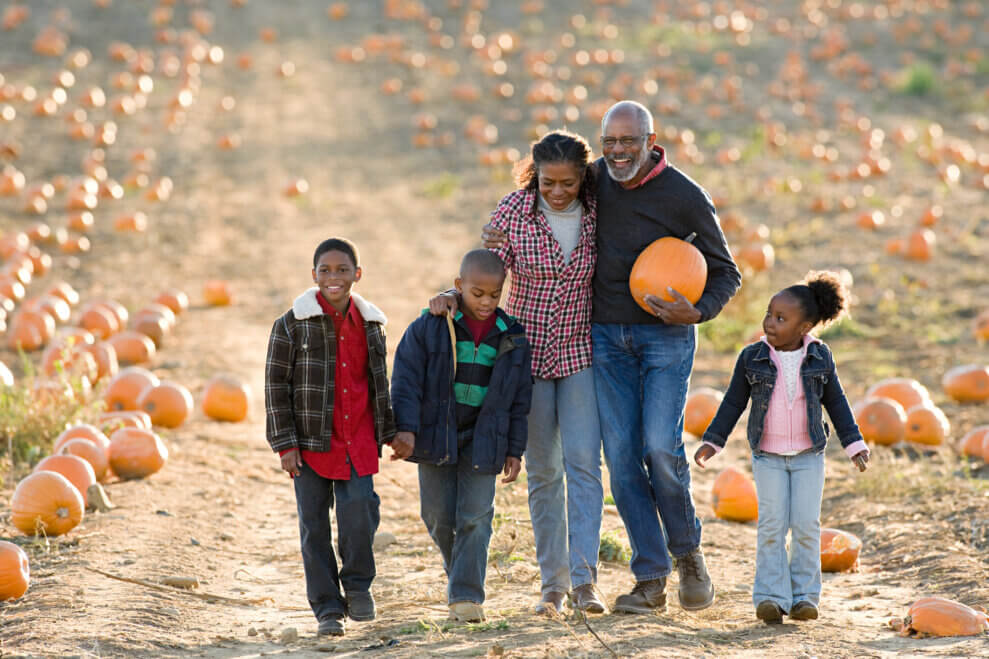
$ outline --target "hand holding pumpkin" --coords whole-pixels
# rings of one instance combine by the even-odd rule
[[[415,438],[415,434],[407,431],[397,432],[390,444],[392,450],[391,461],[405,459],[411,456],[414,446]]]
[[[298,477],[301,473],[302,464],[301,453],[298,449],[291,449],[281,456],[281,466],[284,471],[288,472],[292,478]]]
[[[716,451],[712,446],[706,444],[702,444],[695,453],[694,458],[695,463],[702,468],[706,468],[706,462],[715,455]]]
[[[860,472],[864,472],[867,468],[867,464],[869,460],[869,451],[861,451],[851,458],[852,460],[858,468]]]
[[[700,321],[701,313],[686,297],[671,287],[667,287],[669,294],[674,298],[674,302],[668,302],[657,296],[650,294],[645,295],[643,299],[653,313],[667,324],[694,324]]]

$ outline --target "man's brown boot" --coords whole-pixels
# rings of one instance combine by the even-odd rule
[[[715,596],[715,591],[706,567],[701,549],[699,547],[690,553],[675,560],[679,575],[679,598],[682,608],[689,610],[698,610],[706,608],[713,603]]]

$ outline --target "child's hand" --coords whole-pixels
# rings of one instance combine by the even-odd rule
[[[429,310],[432,315],[441,316],[448,313],[452,315],[458,310],[458,304],[456,295],[446,293],[442,293],[432,297],[429,301]]]
[[[301,473],[302,462],[301,453],[298,449],[292,449],[281,456],[281,466],[283,470],[289,473],[290,477],[294,478],[299,476]]]
[[[392,451],[390,460],[394,461],[408,458],[412,454],[415,440],[415,434],[406,430],[401,432],[397,432],[390,444]]]
[[[850,459],[855,463],[858,468],[860,472],[864,472],[867,468],[867,464],[869,460],[869,452],[865,450],[858,453]]]
[[[507,483],[514,482],[517,478],[521,470],[521,462],[519,458],[513,457],[507,457],[504,468],[505,477],[500,481],[503,483]]]
[[[707,460],[714,456],[716,453],[715,449],[711,446],[703,443],[696,451],[694,457],[695,463],[702,468],[706,468],[706,464]]]

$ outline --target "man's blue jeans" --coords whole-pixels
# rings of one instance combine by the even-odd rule
[[[633,553],[630,566],[637,582],[667,576],[672,570],[671,554],[677,558],[687,555],[701,544],[701,524],[695,513],[690,491],[690,473],[682,438],[684,409],[696,344],[696,327],[692,325],[629,325],[594,323],[592,327],[594,371],[605,458],[609,469],[612,494],[627,531]]]
[[[601,441],[593,369],[587,368],[569,376],[557,379],[535,378],[530,412],[528,416],[528,436],[525,458],[530,511],[542,584],[542,592],[566,593],[572,588],[596,582],[603,500],[601,472]]]
[[[448,580],[448,603],[467,602],[483,604],[485,598],[484,587],[489,543],[492,531],[496,474],[479,474],[472,470],[472,453],[473,443],[469,443],[461,449],[457,464],[434,465],[422,463],[418,465],[421,508],[421,516],[431,537],[441,551]]]
[[[308,600],[317,619],[322,619],[329,614],[346,614],[345,593],[368,592],[376,573],[372,545],[380,519],[380,500],[373,488],[373,475],[359,477],[352,466],[350,480],[332,480],[323,478],[304,462],[299,475],[293,479],[297,501],[302,552]],[[341,565],[339,571],[332,544],[329,511],[335,507]]]
[[[759,452],[752,453],[753,474],[758,494],[758,521],[756,567],[753,594],[754,606],[767,599],[789,612],[793,604],[803,600],[818,606],[821,592],[820,531],[820,515],[825,477],[825,457],[823,451],[807,451],[792,457]],[[787,554],[786,539],[788,530],[791,536],[789,559]]]

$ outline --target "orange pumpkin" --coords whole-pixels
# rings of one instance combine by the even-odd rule
[[[34,471],[51,471],[59,473],[66,477],[79,491],[85,504],[88,500],[87,493],[90,486],[96,482],[95,472],[89,462],[75,455],[56,454],[43,458],[36,466]]]
[[[9,348],[15,350],[34,351],[45,345],[51,338],[55,330],[55,322],[51,315],[41,310],[23,309],[13,316],[8,329],[7,342]]]
[[[138,399],[145,389],[160,384],[160,380],[152,373],[143,367],[133,366],[121,370],[110,382],[103,398],[108,411],[138,410]]]
[[[821,528],[821,567],[824,572],[854,571],[858,565],[858,558],[862,543],[858,537],[848,532],[836,529]]]
[[[943,411],[932,403],[915,406],[907,411],[907,418],[905,438],[910,441],[926,445],[936,446],[942,444],[950,432],[950,424]]]
[[[926,597],[916,601],[909,609],[905,620],[906,626],[902,633],[908,635],[913,632],[936,636],[967,636],[984,634],[989,628],[989,620],[984,612],[978,611],[959,602],[938,597]]]
[[[689,394],[686,401],[684,413],[684,429],[696,437],[701,437],[713,419],[724,395],[719,391],[708,387],[700,387]]]
[[[243,383],[230,376],[220,376],[213,377],[206,385],[203,394],[202,407],[203,411],[209,418],[220,421],[237,422],[243,421],[247,417],[250,394],[248,387]]]
[[[119,363],[126,364],[139,364],[149,362],[156,352],[155,343],[146,335],[134,330],[126,330],[112,336],[105,341],[114,348]]]
[[[29,561],[26,553],[14,543],[6,541],[0,541],[0,601],[4,601],[19,598],[27,591],[30,581]]]
[[[121,411],[107,412],[101,414],[97,421],[103,432],[112,434],[113,431],[125,427],[130,427],[151,430],[152,426],[150,418],[148,414],[140,410],[119,410]]]
[[[177,320],[176,314],[167,306],[156,302],[152,302],[141,309],[137,312],[136,316],[141,315],[149,315],[160,316],[166,321],[167,330],[173,329],[176,324]]]
[[[221,280],[209,280],[204,285],[203,294],[205,302],[212,306],[226,306],[231,304],[232,300],[232,293],[228,282]]]
[[[166,306],[171,309],[174,314],[178,315],[184,312],[189,307],[189,300],[187,294],[178,289],[168,289],[159,294],[155,299],[155,302]]]
[[[644,295],[651,294],[671,303],[674,299],[667,289],[672,288],[689,300],[693,304],[699,300],[706,284],[707,276],[707,265],[702,253],[691,244],[693,234],[684,241],[674,237],[664,237],[655,241],[639,254],[631,271],[629,285],[633,297],[639,306],[652,316],[653,312],[644,300]]]
[[[889,446],[902,441],[905,437],[907,416],[902,404],[891,398],[876,397],[878,398],[868,398],[855,407],[854,413],[855,419],[865,440],[872,443]]]
[[[60,453],[62,448],[70,441],[74,439],[84,439],[89,441],[106,451],[109,445],[109,440],[105,433],[95,426],[90,424],[82,423],[70,427],[63,431],[56,439],[53,445],[52,452],[54,455]]]
[[[48,536],[57,536],[66,533],[78,525],[83,519],[85,506],[81,495],[76,487],[62,474],[50,471],[36,471],[19,482],[10,500],[10,521],[14,526],[27,535],[38,535],[42,533]]]
[[[71,309],[67,302],[60,297],[52,295],[45,295],[25,303],[24,309],[38,309],[50,314],[56,323],[65,323],[69,321],[71,314]]]
[[[92,355],[97,365],[97,372],[96,381],[105,377],[113,377],[119,372],[119,362],[116,355],[116,351],[113,346],[104,341],[92,345],[84,346],[83,349]]]
[[[738,259],[741,264],[756,272],[764,271],[772,268],[775,262],[775,251],[772,245],[768,243],[757,243],[746,245],[738,251]]]
[[[138,313],[134,317],[131,323],[132,330],[149,337],[155,345],[156,350],[161,348],[164,342],[165,337],[171,329],[166,318],[160,314],[146,313]]]
[[[712,503],[716,517],[732,521],[745,522],[756,520],[758,516],[758,499],[755,486],[750,478],[734,467],[727,467],[715,479],[712,490]]]
[[[120,324],[118,318],[113,312],[106,308],[101,306],[91,306],[83,310],[78,320],[78,324],[98,337],[102,339],[106,339],[120,330]]]
[[[916,380],[908,378],[886,378],[876,383],[866,391],[866,398],[878,397],[894,399],[906,410],[918,405],[930,402],[931,398],[927,389]]]
[[[957,366],[949,370],[943,377],[942,382],[945,393],[957,402],[984,402],[989,400],[989,366],[980,366],[971,364]]]
[[[145,389],[138,400],[138,407],[148,413],[154,426],[173,428],[180,426],[188,417],[193,407],[192,395],[186,387],[173,382],[163,381],[159,385]]]
[[[59,452],[61,454],[76,456],[86,461],[92,469],[95,477],[97,481],[102,481],[106,475],[108,466],[108,459],[106,449],[83,437],[75,437],[64,443]]]
[[[89,303],[86,307],[94,307],[103,308],[107,310],[116,317],[120,329],[124,329],[127,325],[129,317],[127,309],[118,301],[111,299],[99,299]]]
[[[962,439],[959,446],[962,454],[968,457],[974,457],[983,459],[989,463],[989,458],[985,451],[989,446],[989,425],[982,425],[971,429]]]
[[[48,346],[42,356],[42,372],[49,377],[53,377],[60,372],[71,376],[84,375],[92,382],[98,377],[98,366],[94,357],[80,346],[56,343]]]
[[[110,437],[109,463],[114,472],[122,479],[144,478],[160,470],[168,459],[168,450],[157,434],[149,430],[125,427],[114,431]]]
[[[62,281],[54,284],[47,289],[46,294],[54,295],[60,297],[66,301],[70,306],[74,306],[78,304],[80,299],[78,294],[72,286],[66,282]]]
[[[905,247],[905,255],[908,259],[922,262],[929,261],[933,255],[936,242],[936,238],[934,232],[929,229],[923,228],[912,232],[908,238]]]

